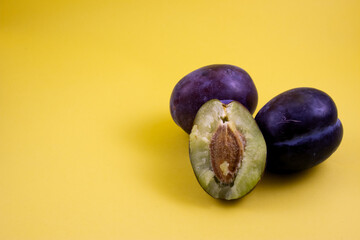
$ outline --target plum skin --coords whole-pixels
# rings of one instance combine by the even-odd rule
[[[279,173],[289,173],[296,172],[310,168],[326,160],[339,146],[343,135],[343,127],[338,117],[336,105],[329,95],[322,91],[312,88],[296,88],[287,91],[271,99],[256,115],[255,119],[264,136],[267,146],[267,170]]]
[[[184,131],[190,134],[195,117],[197,112],[204,103],[212,99],[217,99],[226,101],[231,100],[237,101],[244,105],[252,114],[255,111],[258,100],[258,94],[254,83],[249,74],[244,70],[236,66],[225,64],[216,64],[203,67],[196,70],[183,77],[175,86],[171,95],[170,102],[170,109],[171,115],[176,124],[180,126]]]

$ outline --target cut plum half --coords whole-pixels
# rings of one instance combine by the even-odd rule
[[[266,144],[263,136],[251,114],[243,105],[235,101],[225,104],[215,99],[207,102],[200,108],[196,116],[190,136],[190,159],[194,172],[199,183],[206,192],[213,197],[228,200],[241,198],[252,190],[257,184],[261,178],[265,169],[266,157]]]

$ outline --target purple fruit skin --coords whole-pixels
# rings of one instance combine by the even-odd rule
[[[245,106],[252,114],[255,111],[258,100],[257,90],[253,81],[247,72],[240,68],[232,65],[222,64],[216,64],[203,67],[190,73],[181,79],[176,85],[171,95],[170,104],[170,109],[171,115],[176,124],[180,126],[183,130],[189,134],[192,128],[196,113],[204,103],[212,99],[228,101],[234,100],[239,102]]]
[[[339,146],[343,135],[343,127],[338,117],[336,105],[329,95],[319,90],[312,88],[296,88],[285,92],[275,97],[266,104],[258,113],[255,119],[265,139],[267,146],[267,170],[280,173],[288,173],[295,172],[310,168],[326,160]]]

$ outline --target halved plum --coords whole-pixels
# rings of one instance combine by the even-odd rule
[[[196,116],[190,136],[190,158],[193,169],[197,179],[204,190],[213,197],[228,200],[241,198],[252,190],[257,184],[261,178],[265,169],[266,157],[266,145],[262,134],[251,114],[243,105],[235,101],[225,104],[215,99],[207,102],[200,108]]]

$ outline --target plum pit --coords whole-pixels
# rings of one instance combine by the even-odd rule
[[[211,140],[210,147],[210,156],[212,168],[217,179],[220,183],[225,184],[230,184],[234,182],[236,176],[238,171],[241,166],[244,150],[244,146],[241,135],[236,129],[234,132],[226,122],[220,124],[213,136]]]

